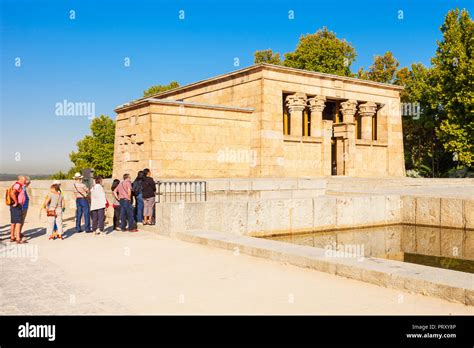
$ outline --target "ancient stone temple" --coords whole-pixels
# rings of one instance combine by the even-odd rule
[[[114,162],[114,178],[126,172],[134,173],[141,168],[148,167],[161,178],[315,177],[338,175],[367,177],[388,176],[404,176],[404,163],[399,86],[267,64],[260,64],[133,101],[116,108],[117,117]]]

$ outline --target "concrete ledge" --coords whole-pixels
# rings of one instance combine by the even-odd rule
[[[472,274],[383,259],[371,258],[358,259],[354,258],[339,258],[327,256],[325,249],[304,246],[250,237],[197,230],[182,232],[178,232],[174,235],[182,240],[195,243],[217,247],[253,256],[260,257],[320,271],[370,283],[381,286],[435,297],[472,306],[474,305],[474,275]]]

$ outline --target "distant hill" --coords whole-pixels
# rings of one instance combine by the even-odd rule
[[[12,181],[17,179],[17,175],[16,174],[12,174],[0,173],[0,181]],[[29,176],[32,180],[34,179],[38,180],[39,179],[47,179],[52,175],[50,174],[32,174],[34,175],[29,174]]]

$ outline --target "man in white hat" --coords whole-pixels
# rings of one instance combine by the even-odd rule
[[[73,185],[73,189],[74,195],[76,199],[76,232],[82,232],[81,225],[81,219],[84,214],[85,226],[85,232],[91,232],[90,217],[90,210],[88,198],[89,192],[88,188],[82,181],[83,176],[77,172],[73,178],[76,181]]]

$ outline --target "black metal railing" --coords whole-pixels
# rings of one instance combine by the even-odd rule
[[[203,202],[207,200],[207,183],[204,181],[156,181],[157,187],[157,202],[159,203],[182,202],[180,201],[189,202]]]

